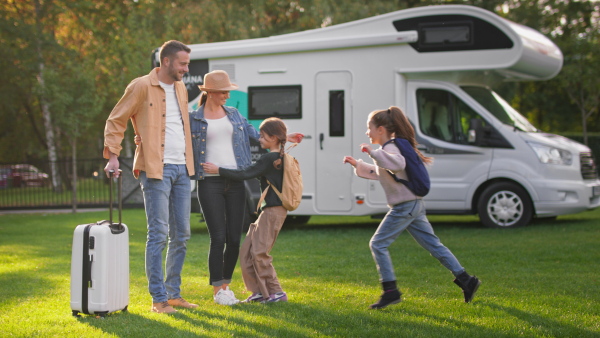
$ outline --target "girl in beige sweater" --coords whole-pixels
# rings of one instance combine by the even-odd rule
[[[396,106],[388,109],[374,111],[369,114],[366,134],[370,140],[371,145],[364,143],[360,145],[362,151],[367,153],[373,160],[373,165],[346,155],[343,162],[351,164],[354,168],[357,176],[369,179],[379,180],[385,192],[390,209],[378,227],[370,242],[370,248],[375,261],[382,285],[383,293],[378,302],[371,305],[372,309],[378,309],[401,302],[401,293],[397,288],[394,270],[388,248],[401,233],[406,229],[420,245],[436,258],[456,277],[454,281],[463,291],[465,302],[471,301],[481,282],[477,277],[469,275],[461,265],[451,251],[440,242],[427,218],[424,204],[421,196],[417,196],[403,184],[396,181],[390,172],[399,178],[408,179],[405,171],[406,163],[405,158],[393,141],[395,137],[406,139],[412,145],[414,150],[425,164],[431,163],[432,159],[421,154],[416,147],[415,133],[412,126],[402,111]],[[377,144],[382,146],[374,150],[371,144]]]

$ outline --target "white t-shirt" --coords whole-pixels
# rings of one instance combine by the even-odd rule
[[[237,164],[233,149],[233,126],[227,116],[219,119],[206,119],[208,125],[207,129],[206,150],[206,161],[227,169],[237,169]],[[218,174],[206,174],[206,176],[218,176]]]
[[[186,164],[185,153],[185,139],[182,118],[175,91],[174,84],[166,84],[159,81],[160,86],[165,90],[166,98],[166,126],[165,135],[164,158],[164,163],[177,164]]]

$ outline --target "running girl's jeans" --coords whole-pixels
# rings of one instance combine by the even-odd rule
[[[231,283],[231,278],[238,259],[246,202],[246,197],[244,181],[226,179],[219,176],[212,176],[198,181],[198,197],[207,226],[210,238],[210,245],[208,261],[209,269],[209,284],[215,286]]]
[[[247,290],[256,293],[261,293],[265,298],[272,294],[283,291],[278,280],[275,270],[272,264],[272,256],[269,254],[273,247],[287,215],[287,211],[283,206],[264,207],[256,222],[251,224],[249,230],[240,250],[240,264],[242,271],[242,276]]]
[[[392,263],[388,248],[400,234],[406,229],[421,246],[431,253],[430,254],[439,260],[441,264],[451,271],[455,277],[464,271],[464,269],[450,250],[441,243],[439,239],[434,233],[433,229],[426,216],[424,204],[422,199],[405,202],[393,206],[388,212],[377,229],[370,242],[370,248],[379,273],[381,282],[394,281],[396,280]]]

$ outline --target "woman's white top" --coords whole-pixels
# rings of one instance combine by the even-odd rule
[[[233,127],[229,119],[226,116],[218,119],[206,119],[208,125],[207,129],[206,150],[206,162],[212,163],[220,167],[230,169],[237,169],[237,161],[236,163],[233,147]],[[218,176],[218,174],[206,174],[206,176]]]

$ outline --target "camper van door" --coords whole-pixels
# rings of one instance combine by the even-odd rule
[[[412,121],[418,121],[418,127],[416,131],[420,143],[425,146],[425,155],[434,157],[433,165],[428,168],[431,179],[431,190],[426,198],[428,210],[435,211],[459,212],[471,209],[470,203],[475,189],[486,180],[489,172],[493,154],[493,148],[478,147],[468,143],[468,137],[470,121],[475,118],[485,121],[477,111],[466,103],[464,99],[465,95],[457,86],[442,82],[428,81],[409,81],[407,97]]]
[[[315,101],[315,106],[316,156],[316,208],[321,212],[333,212],[350,211],[352,207],[352,195],[351,184],[354,174],[348,170],[340,170],[340,155],[352,153],[351,126],[351,119],[352,113],[350,104],[352,79],[351,74],[345,71],[331,72],[320,72],[316,74],[315,81],[316,94]]]

